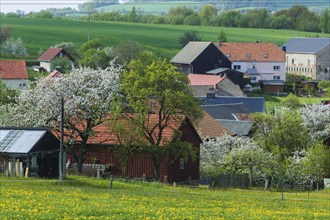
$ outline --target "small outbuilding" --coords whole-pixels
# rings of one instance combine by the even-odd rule
[[[49,128],[44,128],[0,127],[0,170],[9,176],[24,176],[22,175],[53,178],[58,176],[59,168],[59,155],[60,145],[59,141],[51,132]]]

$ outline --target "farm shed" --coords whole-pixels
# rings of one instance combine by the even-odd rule
[[[177,182],[186,181],[190,178],[193,180],[199,180],[199,149],[202,141],[198,133],[192,123],[186,118],[181,117],[171,120],[169,125],[164,129],[161,147],[167,142],[173,142],[175,130],[178,130],[181,134],[180,140],[191,144],[196,151],[197,160],[192,161],[191,158],[187,161],[183,161],[183,158],[178,158],[175,160],[170,156],[167,158],[162,158],[160,169],[160,180],[164,182],[164,176],[167,176],[167,182]],[[100,164],[106,165],[111,163],[111,173],[115,175],[120,175],[123,173],[120,169],[119,161],[113,151],[113,147],[119,144],[118,140],[111,128],[108,124],[101,124],[94,129],[94,135],[88,140],[84,164],[94,164],[96,160]],[[144,176],[148,179],[154,179],[154,174],[152,158],[152,154],[142,153],[135,153],[130,159],[126,171],[126,176],[134,178],[141,178]],[[151,124],[157,120],[158,114],[150,114],[149,119]],[[75,164],[76,162],[72,154],[68,154],[68,158]],[[80,138],[75,138],[77,150],[78,151]],[[157,135],[157,131],[154,131],[155,135]]]
[[[195,42],[191,41],[180,51],[172,58],[170,62],[181,69],[181,71],[187,74],[194,73],[206,73],[206,72],[220,67],[229,68],[231,67],[231,63],[227,57],[223,54],[219,50],[214,43],[210,42]]]
[[[59,146],[60,148],[59,140],[51,133],[50,129],[44,128],[26,128],[0,127],[0,168],[6,175],[13,176],[23,176],[27,170],[29,176],[48,177],[50,178],[58,176],[59,164]]]

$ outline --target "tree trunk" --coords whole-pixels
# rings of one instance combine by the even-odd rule
[[[319,190],[319,182],[318,181],[316,182],[317,188],[317,193]]]
[[[81,149],[79,150],[78,163],[78,174],[82,174],[83,168],[83,162],[84,164],[86,150]]]
[[[160,181],[160,162],[158,157],[156,156],[152,156],[153,164],[154,176],[156,180],[156,181]]]
[[[249,183],[251,189],[252,186],[252,172],[250,172],[249,177]]]

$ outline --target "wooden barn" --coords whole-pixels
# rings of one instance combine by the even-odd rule
[[[202,141],[197,131],[189,119],[181,117],[181,120],[173,120],[170,125],[165,128],[163,132],[162,143],[174,141],[173,138],[176,129],[182,134],[180,140],[191,144],[195,150],[197,158],[193,162],[191,158],[187,161],[180,157],[174,160],[171,156],[162,158],[160,169],[160,180],[164,182],[164,177],[166,176],[168,182],[179,182],[191,180],[199,180],[199,153],[200,145]],[[92,164],[94,163],[106,165],[111,165],[110,171],[112,175],[121,176],[122,174],[119,162],[113,150],[114,146],[118,145],[118,140],[114,134],[110,126],[106,124],[101,124],[94,129],[95,135],[89,139],[84,164]],[[144,153],[136,153],[130,158],[128,166],[126,170],[126,176],[132,178],[138,178],[155,179],[152,159],[152,155]],[[72,162],[72,163],[76,163],[73,156],[68,155]],[[151,120],[155,120],[158,115],[152,114]],[[79,138],[75,141],[79,142]]]
[[[200,73],[202,74],[208,71],[222,67],[225,68],[230,68],[231,64],[230,60],[223,54],[221,52],[214,43],[210,42],[195,42],[191,41],[177,54],[172,58],[170,62],[174,65],[180,67],[181,71],[187,74],[194,73]]]

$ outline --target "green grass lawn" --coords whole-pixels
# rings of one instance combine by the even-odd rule
[[[167,186],[156,183],[130,183],[114,180],[112,189],[109,188],[109,180],[104,180],[82,177],[71,177],[62,183],[55,180],[6,178],[2,176],[0,180],[0,215],[2,219],[330,219],[330,190],[324,190],[317,192],[299,192],[284,193],[284,200],[282,200],[280,192],[273,192],[253,190],[209,190],[205,188],[195,189]]]
[[[216,41],[219,33],[221,29],[226,32],[229,41],[238,42],[254,42],[257,40],[264,42],[272,42],[278,45],[281,45],[293,37],[319,36],[322,37],[329,36],[325,34],[304,32],[285,30],[257,29],[231,28],[210,27],[200,26],[184,26],[164,25],[116,22],[96,22],[92,21],[90,31],[91,39],[98,37],[105,46],[115,46],[121,42],[131,40],[138,42],[147,48],[161,55],[171,58],[180,50],[179,38],[186,30],[197,30],[203,38],[204,41]],[[58,19],[7,18],[1,17],[1,25],[9,25],[12,29],[12,36],[16,38],[21,37],[30,55],[29,58],[34,59],[38,57],[40,52],[42,52],[51,46],[63,42],[72,42],[79,46],[87,41],[88,33],[88,22],[80,20]]]

